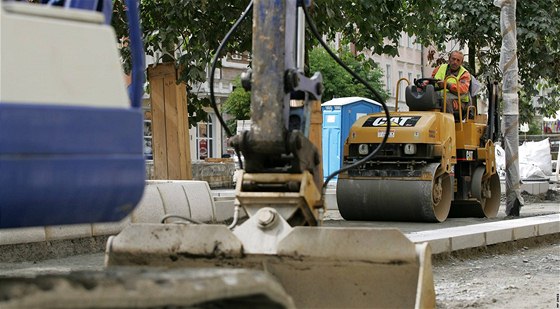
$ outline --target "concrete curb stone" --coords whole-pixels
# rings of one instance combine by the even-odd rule
[[[432,249],[432,254],[447,253],[459,250],[486,246],[501,243],[520,240],[533,237],[556,234],[560,234],[560,214],[552,214],[548,215],[493,222],[464,226],[433,230],[408,233],[406,235],[410,240],[416,243],[429,242]]]
[[[139,204],[131,214],[120,222],[37,227],[6,229],[0,230],[0,246],[61,240],[86,238],[96,236],[105,236],[119,233],[126,226],[133,223],[159,223],[165,214],[174,214],[191,218],[208,223],[216,222],[215,205],[211,190],[207,182],[203,181],[147,181],[144,194]],[[222,212],[222,217],[226,214]]]

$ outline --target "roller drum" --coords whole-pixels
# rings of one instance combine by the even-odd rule
[[[450,210],[449,217],[464,217],[493,218],[497,215],[500,205],[501,191],[499,175],[496,173],[492,175],[487,179],[483,179],[484,169],[483,167],[479,167],[475,171],[472,178],[471,190],[474,195],[472,199],[466,200],[457,200],[453,202]]]
[[[428,165],[422,169],[423,174],[430,173],[432,179],[379,177],[373,178],[361,177],[339,178],[337,185],[337,200],[339,211],[343,218],[347,220],[366,221],[408,221],[431,222],[442,222],[447,218],[451,204],[452,193],[452,178],[446,173],[437,173],[439,165],[435,163]]]

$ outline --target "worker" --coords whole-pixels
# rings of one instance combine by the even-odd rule
[[[443,64],[435,68],[432,74],[432,77],[438,80],[436,90],[443,90],[439,92],[443,99],[443,92],[447,91],[446,100],[447,101],[446,108],[446,112],[451,113],[459,110],[458,99],[457,93],[459,92],[462,104],[462,110],[465,111],[470,101],[469,89],[471,81],[471,74],[462,66],[464,58],[463,52],[457,51],[451,51],[447,64]],[[448,79],[446,87],[447,89],[443,91],[444,85],[444,81],[448,76],[453,76],[457,78],[458,82],[454,79]]]

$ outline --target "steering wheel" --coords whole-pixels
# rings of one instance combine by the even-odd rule
[[[428,83],[426,84],[430,84],[434,86],[434,88],[437,88],[437,82],[441,80],[433,78],[419,78],[421,79],[416,79],[414,80],[414,84],[418,87],[423,89],[426,85],[425,82],[427,81]]]

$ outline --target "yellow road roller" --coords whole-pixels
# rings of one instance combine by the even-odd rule
[[[475,106],[470,105],[464,110],[460,107],[455,114],[445,113],[447,98],[436,91],[437,80],[429,78],[415,80],[412,85],[405,78],[398,81],[409,83],[405,90],[405,98],[409,111],[398,112],[398,102],[389,120],[383,113],[365,115],[358,119],[350,129],[343,151],[343,165],[348,166],[365,158],[381,143],[386,133],[387,122],[391,122],[386,145],[374,157],[363,164],[348,169],[339,175],[336,191],[339,210],[345,220],[442,222],[449,217],[496,217],[500,202],[500,183],[496,168],[494,142],[498,137],[496,108],[497,86],[492,84],[488,85],[490,95],[488,114],[479,114]]]

